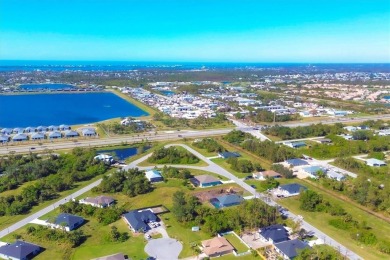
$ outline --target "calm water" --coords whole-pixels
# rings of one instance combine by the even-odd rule
[[[120,160],[124,160],[128,158],[137,154],[137,148],[135,147],[132,147],[128,148],[117,149],[107,150],[101,150],[97,151],[97,154],[111,154],[115,158]]]
[[[57,90],[60,89],[71,89],[75,88],[75,86],[67,84],[23,84],[19,86],[22,89],[27,90],[32,89],[30,90],[43,89]]]
[[[390,96],[384,96],[384,99],[389,100],[390,100]]]
[[[45,125],[53,125],[66,124],[71,125],[91,123],[118,117],[123,117],[130,116],[135,117],[148,115],[149,114],[132,104],[112,93],[75,93],[73,94],[55,94],[11,95],[0,95],[0,128],[5,127],[21,127]]]

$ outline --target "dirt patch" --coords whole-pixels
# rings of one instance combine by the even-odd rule
[[[209,200],[218,196],[232,194],[238,194],[242,195],[244,192],[245,191],[241,188],[233,187],[227,187],[225,188],[217,188],[205,191],[202,191],[193,193],[193,197],[194,196],[198,198],[200,202],[208,202]]]

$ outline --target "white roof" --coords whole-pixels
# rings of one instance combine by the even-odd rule
[[[162,177],[161,173],[159,171],[155,170],[148,170],[150,171],[146,171],[145,174],[148,179],[154,178],[158,178]]]
[[[381,165],[386,165],[386,161],[385,163],[384,161],[373,158],[369,158],[371,159],[367,159],[366,162],[368,164],[374,164],[372,165],[376,164]]]

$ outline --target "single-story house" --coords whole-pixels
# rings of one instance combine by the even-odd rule
[[[231,158],[237,158],[241,156],[238,152],[219,152],[218,154],[220,158],[226,159]]]
[[[353,140],[354,139],[352,135],[342,134],[343,135],[338,135],[341,137],[345,139],[346,140]]]
[[[64,136],[67,138],[78,137],[79,135],[79,133],[73,130],[67,130],[64,132]]]
[[[18,134],[17,134],[12,137],[12,141],[16,142],[23,141],[27,141],[28,139],[27,135],[22,133]]]
[[[155,169],[151,169],[153,170],[149,170],[145,172],[145,177],[151,182],[159,182],[163,181],[163,178],[160,172],[161,171],[159,171]]]
[[[197,176],[196,176],[190,180],[193,185],[197,187],[209,187],[219,185],[223,183],[218,179],[212,176],[208,175],[199,175]]]
[[[357,130],[357,127],[353,126],[346,126],[342,128],[350,132],[353,132]]]
[[[221,208],[233,206],[238,205],[244,200],[242,196],[235,194],[230,194],[228,195],[224,195],[213,198],[209,201],[217,208]]]
[[[6,259],[19,260],[26,260],[31,259],[35,256],[41,251],[41,247],[37,245],[23,241],[18,240],[12,244],[8,244],[0,247],[0,258]]]
[[[14,129],[8,128],[3,128],[0,132],[0,133],[4,135],[8,135],[12,134],[13,130]]]
[[[10,138],[8,137],[10,136],[4,135],[0,135],[0,143],[4,143],[8,142]]]
[[[306,161],[301,159],[291,159],[287,160],[284,162],[293,167],[300,166],[308,165],[310,164]]]
[[[299,195],[301,190],[306,190],[307,188],[301,185],[296,183],[291,183],[293,184],[288,184],[279,186],[276,191],[276,194],[284,197],[288,197],[292,196]]]
[[[319,171],[324,172],[322,173],[326,173],[326,169],[320,166],[307,166],[309,167],[304,167],[303,170],[309,177],[314,178],[316,179]]]
[[[92,259],[90,260],[124,260],[129,259],[124,257],[126,256],[122,253],[116,253],[118,254],[114,254],[100,257]]]
[[[104,208],[114,204],[115,200],[111,197],[101,195],[94,198],[88,197],[79,201],[80,204],[84,204],[91,205],[95,207]]]
[[[298,148],[305,147],[306,145],[306,143],[302,141],[299,141],[295,142],[285,142],[284,145],[285,145],[292,148]]]
[[[50,132],[48,135],[48,138],[51,139],[57,139],[62,138],[62,136],[61,132],[57,131],[52,131],[54,132]]]
[[[51,125],[47,128],[48,130],[49,131],[58,131],[59,127],[57,126]]]
[[[37,132],[44,132],[48,130],[48,127],[44,126],[38,126],[36,129]]]
[[[373,158],[368,159],[366,160],[366,164],[369,166],[378,167],[385,166],[387,165],[385,161],[384,163],[384,161]]]
[[[124,220],[129,226],[133,232],[145,232],[151,228],[147,225],[147,223],[152,222],[154,222],[158,220],[156,215],[149,209],[146,210],[142,210],[140,211],[134,210],[129,212],[123,215]]]
[[[82,130],[82,135],[85,136],[91,137],[92,136],[96,136],[96,132],[95,129],[91,128],[86,128]]]
[[[67,231],[71,231],[78,228],[79,227],[83,224],[85,220],[82,217],[66,213],[61,213],[56,217],[54,221],[50,226],[53,228],[63,229]]]
[[[203,253],[209,257],[215,257],[223,255],[232,253],[235,248],[230,244],[226,238],[222,237],[216,237],[211,239],[202,241],[202,247]]]
[[[95,155],[94,160],[98,160],[102,161],[106,163],[110,163],[110,164],[114,161],[113,156],[106,154],[100,154],[96,156]]]
[[[292,240],[290,240],[274,244],[275,251],[281,255],[286,260],[295,258],[298,254],[300,249],[301,250],[302,250],[306,248],[310,248],[310,246],[300,240],[296,239]]]
[[[282,175],[272,170],[268,170],[266,171],[265,171],[253,173],[253,178],[256,179],[261,180],[265,180],[267,178],[280,178],[281,176]]]
[[[62,123],[59,127],[59,130],[63,131],[68,130],[72,129],[71,128],[70,126],[63,124]]]
[[[370,130],[370,127],[365,125],[361,125],[357,127],[357,129],[362,130]]]
[[[315,140],[315,141],[321,144],[331,144],[332,142],[332,140],[328,138],[322,138]]]
[[[32,127],[29,127],[25,128],[24,132],[26,133],[30,133],[35,132],[36,129]]]
[[[326,172],[326,176],[331,179],[338,180],[336,181],[341,181],[345,179],[345,175],[342,174],[334,171],[332,170],[330,170]]]
[[[39,132],[34,132],[36,133],[31,134],[30,139],[33,140],[41,140],[45,139],[45,135],[43,133]]]
[[[265,242],[277,243],[289,240],[289,233],[285,228],[284,226],[279,224],[275,224],[275,225],[268,226],[260,229],[259,231],[260,239],[264,241]]]
[[[13,131],[13,133],[17,134],[21,134],[24,133],[24,129],[22,128],[14,128]]]

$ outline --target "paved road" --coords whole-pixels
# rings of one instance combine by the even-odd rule
[[[103,146],[120,144],[125,142],[130,143],[140,141],[143,139],[147,139],[152,141],[173,140],[188,137],[186,138],[191,138],[213,136],[226,134],[234,128],[227,128],[225,129],[213,129],[193,131],[190,130],[186,131],[171,131],[159,132],[157,135],[153,132],[148,133],[137,136],[126,136],[103,138],[95,139],[95,138],[79,140],[76,142],[72,140],[61,141],[59,140],[52,143],[45,143],[41,146],[39,146],[37,141],[36,143],[30,142],[27,144],[9,145],[0,145],[0,155],[8,154],[12,151],[16,153],[27,153],[31,151],[30,148],[34,147],[35,151],[42,152],[46,149],[54,150],[57,149],[71,149],[75,147]],[[322,118],[318,120],[309,122],[276,122],[280,125],[284,125],[290,127],[305,126],[318,123],[328,124],[343,123],[352,123],[361,122],[367,120],[374,120],[379,119],[386,120],[390,120],[390,114],[385,115],[371,116],[355,118],[336,118],[326,119]],[[262,140],[269,139],[259,131],[238,122],[238,127],[235,128],[250,133]]]
[[[5,229],[0,231],[0,238],[1,238],[12,232],[13,232],[22,227],[26,225],[30,222],[48,213],[59,206],[60,205],[66,203],[72,199],[77,197],[97,186],[101,183],[102,179],[100,179],[79,190],[70,195],[69,195],[39,211],[33,214],[14,224]]]
[[[234,181],[236,183],[249,192],[256,198],[260,198],[266,203],[272,206],[277,206],[278,204],[274,201],[260,193],[259,193],[253,188],[241,179],[240,179],[212,161],[195,150],[188,146],[183,144],[172,144],[165,147],[174,146],[180,146],[186,149],[202,160],[206,162],[209,166],[200,167],[202,166],[180,165],[170,165],[179,168],[186,168],[199,169],[215,173],[223,176]],[[354,260],[363,259],[358,255],[345,247],[315,227],[306,222],[307,221],[301,220],[301,226],[305,229],[314,232],[315,236],[322,239],[327,244],[335,248],[349,258]],[[141,162],[147,159],[151,154],[148,154],[137,160],[128,165],[125,169],[137,167],[137,165]],[[289,218],[296,220],[299,218],[294,214],[288,211],[286,214]],[[143,169],[147,169],[154,168],[154,166],[150,166],[148,167],[139,167],[137,168]]]
[[[18,145],[0,145],[0,154],[7,155],[11,152],[20,153],[28,153],[31,151],[41,153],[47,149],[51,150],[62,149],[72,149],[76,147],[88,147],[101,146],[114,145],[124,143],[130,143],[139,142],[146,139],[152,141],[164,141],[175,140],[185,138],[191,138],[223,135],[228,133],[234,128],[227,128],[223,129],[213,129],[194,131],[170,131],[160,132],[156,135],[153,131],[153,133],[142,134],[138,136],[125,136],[105,138],[95,138],[74,140],[58,141],[51,143],[44,143],[38,146],[38,142]],[[35,150],[30,150],[32,146]]]

